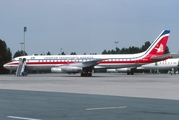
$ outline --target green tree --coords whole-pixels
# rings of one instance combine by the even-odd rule
[[[12,54],[10,48],[8,48],[5,42],[6,41],[4,41],[0,39],[0,74],[2,74],[9,73],[9,70],[4,69],[3,65],[8,62],[11,61],[12,57]]]
[[[77,55],[76,52],[71,52],[70,56],[71,55]]]
[[[140,53],[141,52],[142,52],[148,49],[151,44],[149,41],[146,41],[144,45],[142,45]]]
[[[66,55],[65,52],[62,52],[61,55]]]
[[[106,53],[111,54],[111,50],[107,50],[109,51]]]
[[[120,53],[120,49],[117,47],[116,48],[116,54],[119,54]]]
[[[25,56],[27,55],[27,53],[22,50],[20,52],[18,49],[17,53],[16,51],[13,57],[13,58],[21,56]],[[25,53],[25,55],[23,54]]]
[[[166,54],[170,53],[169,48],[167,45],[164,53],[165,54]]]
[[[130,46],[129,48],[125,48],[119,49],[117,46],[115,50],[111,49],[113,50],[107,50],[109,51],[105,50],[101,53],[104,54],[130,54],[139,53],[144,51],[148,49],[151,44],[149,41],[146,41],[144,44],[144,46],[143,44],[141,48],[132,46],[133,47]],[[167,45],[165,52],[165,54],[170,53],[169,50],[168,46]]]
[[[105,50],[101,53],[103,54],[107,54],[109,53]]]
[[[111,54],[116,54],[116,51],[112,49],[111,52]]]
[[[128,53],[128,49],[127,48],[123,48],[121,49],[119,54],[127,54]]]
[[[133,47],[129,47],[128,50],[128,54],[130,54],[139,53],[140,51],[141,50],[137,47],[131,46]]]
[[[51,54],[48,50],[47,55],[51,55]]]

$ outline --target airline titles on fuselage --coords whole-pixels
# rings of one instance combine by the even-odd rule
[[[92,56],[88,57],[90,56],[84,57],[56,57],[58,56],[54,57],[49,57],[51,56],[47,57],[43,57],[42,59],[48,60],[59,59],[59,60],[62,59],[93,59],[93,57]],[[36,59],[35,57],[32,57],[30,58],[31,60]]]

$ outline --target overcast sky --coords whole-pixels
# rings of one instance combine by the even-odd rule
[[[101,54],[104,49],[108,50],[115,49],[116,44],[113,42],[117,41],[120,42],[116,45],[120,48],[132,46],[140,47],[147,41],[153,42],[163,29],[167,29],[171,30],[171,32],[168,43],[169,50],[173,53],[178,53],[179,49],[179,0],[0,0],[0,39],[4,40],[9,48],[11,49],[12,54],[21,49],[21,44],[19,43],[24,41],[24,34],[23,29],[25,25],[27,27],[27,31],[25,34],[26,52],[29,54],[37,54],[46,53],[49,51],[53,54],[59,54],[61,50],[68,54],[75,52],[78,54],[88,53],[86,54],[95,53]]]

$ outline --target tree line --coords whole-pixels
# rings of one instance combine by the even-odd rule
[[[8,70],[4,69],[3,65],[8,62],[11,61],[12,57],[12,55],[11,51],[9,47],[7,47],[6,42],[0,39],[0,74],[5,74],[9,72]]]
[[[143,52],[148,49],[148,47],[152,44],[148,41],[146,41],[143,46],[142,44],[142,47],[137,47],[131,46],[127,48],[124,48],[124,47],[121,49],[120,50],[117,46],[116,49],[109,50],[105,50],[101,53],[104,54],[131,54]],[[168,46],[167,45],[165,52],[165,54],[170,53],[169,50]]]

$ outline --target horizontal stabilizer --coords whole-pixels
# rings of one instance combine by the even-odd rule
[[[171,58],[171,55],[169,54],[163,54],[165,55],[155,56],[151,57],[150,59],[155,62],[156,61],[160,61],[165,60]]]
[[[170,54],[171,56],[171,58],[179,58],[179,54]]]

